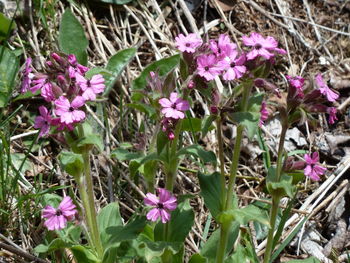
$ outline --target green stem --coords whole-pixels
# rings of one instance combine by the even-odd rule
[[[272,196],[272,205],[270,215],[270,228],[268,234],[267,243],[264,258],[264,263],[269,263],[271,256],[272,250],[273,252],[274,235],[276,220],[279,206],[280,198],[279,196]],[[282,125],[282,129],[279,142],[277,161],[276,174],[276,182],[280,182],[282,171],[282,166],[284,150],[284,145],[286,133],[288,129],[288,125],[285,125],[283,121]]]
[[[173,190],[173,188],[176,177],[178,166],[178,159],[176,156],[178,144],[179,136],[181,131],[182,121],[180,120],[176,126],[175,132],[174,135],[175,135],[173,140],[171,143],[169,158],[166,170],[166,189],[170,191],[171,193]]]
[[[272,205],[270,215],[270,229],[269,229],[267,242],[264,259],[264,263],[269,263],[271,256],[272,251],[273,249],[274,233],[276,221],[279,205],[280,198],[278,196],[277,198],[273,197],[272,200]]]
[[[220,168],[221,178],[220,182],[221,186],[221,192],[222,210],[224,209],[225,205],[224,203],[226,199],[226,180],[224,168],[224,151],[223,147],[222,128],[222,118],[220,117],[216,119],[217,129],[217,136],[219,152],[218,152],[220,163]]]
[[[84,162],[84,178],[86,183],[87,205],[88,207],[86,215],[88,220],[87,220],[90,224],[89,229],[90,227],[91,235],[92,239],[95,246],[95,248],[99,257],[102,258],[103,256],[103,249],[101,241],[97,223],[97,214],[95,208],[95,202],[93,186],[92,176],[90,172],[91,169],[90,164],[89,154],[89,150],[86,149],[82,154]]]
[[[232,209],[232,205],[234,189],[237,173],[239,160],[240,156],[241,146],[243,135],[244,127],[241,123],[237,128],[237,132],[232,159],[230,170],[230,173],[226,197],[226,201],[223,212]],[[217,250],[216,263],[224,263],[226,249],[228,238],[228,232],[231,226],[231,222],[219,225],[221,229],[220,231],[220,238],[219,245]],[[247,82],[245,86],[243,91],[242,104],[242,110],[243,112],[247,111],[248,106],[248,102],[250,91],[252,86],[252,82]]]
[[[232,203],[233,195],[234,191],[233,190],[237,174],[238,167],[240,155],[241,145],[243,135],[244,127],[243,125],[239,125],[237,128],[237,133],[235,141],[234,149],[231,166],[230,169],[230,175],[228,185],[228,190],[225,208],[225,210],[228,210],[232,208]]]
[[[78,188],[79,188],[80,197],[82,201],[84,209],[84,216],[86,220],[88,229],[90,231],[87,231],[88,237],[89,242],[91,247],[95,247],[94,240],[93,242],[92,232],[90,229],[92,224],[90,215],[91,214],[89,205],[88,198],[86,190],[86,185],[85,180],[83,174],[80,174],[78,178],[77,179]]]
[[[282,125],[282,129],[280,137],[278,152],[277,160],[276,175],[276,181],[279,182],[280,180],[282,168],[282,163],[284,148],[284,143],[286,135],[287,129],[288,131],[288,126],[286,125]]]
[[[228,240],[229,229],[231,225],[231,223],[227,223],[229,224],[221,224],[220,227],[220,237],[219,244],[216,257],[216,262],[219,263],[223,263],[225,258],[227,242]]]

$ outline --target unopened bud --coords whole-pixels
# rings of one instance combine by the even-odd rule
[[[219,110],[217,106],[210,106],[210,112],[215,115],[217,115],[219,111]]]

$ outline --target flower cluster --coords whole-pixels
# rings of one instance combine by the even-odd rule
[[[103,76],[99,74],[95,75],[90,79],[86,79],[85,73],[90,69],[78,63],[76,57],[72,54],[67,56],[63,54],[52,53],[50,60],[46,61],[46,66],[43,72],[32,73],[33,69],[31,65],[31,58],[27,59],[23,72],[21,92],[25,92],[29,91],[33,93],[40,91],[41,96],[47,102],[53,105],[51,112],[44,106],[39,107],[40,116],[36,117],[34,128],[41,129],[40,136],[48,134],[51,126],[55,126],[60,131],[66,129],[73,130],[75,124],[83,121],[86,116],[83,107],[87,101],[92,101],[96,99],[96,95],[102,93],[105,88]]]
[[[223,80],[230,81],[242,78],[247,71],[246,62],[261,57],[267,59],[272,59],[275,55],[275,53],[286,54],[285,50],[278,48],[278,42],[272,37],[265,38],[258,33],[252,33],[249,37],[247,36],[242,37],[243,43],[246,46],[251,49],[246,53],[239,50],[236,44],[231,42],[230,38],[225,34],[221,34],[217,40],[210,40],[209,44],[203,43],[202,39],[195,34],[192,33],[187,36],[180,34],[176,39],[176,47],[183,52],[189,63],[195,65],[188,68],[195,68],[195,72],[191,72],[199,75],[207,81],[210,81],[221,75]]]
[[[49,230],[58,230],[62,229],[66,227],[68,221],[72,221],[77,213],[76,207],[73,203],[71,198],[69,196],[65,196],[59,205],[57,209],[49,205],[48,205],[43,209],[42,213],[42,217],[46,219],[46,220],[44,224],[47,228]]]
[[[159,197],[151,193],[147,193],[145,198],[144,199],[144,203],[148,206],[154,207],[147,214],[147,219],[153,221],[157,221],[158,218],[161,218],[162,223],[165,223],[170,220],[170,211],[172,211],[176,209],[177,205],[177,199],[167,190],[162,188],[158,188],[157,190]]]
[[[339,95],[331,89],[328,86],[322,78],[321,74],[317,74],[315,78],[316,88],[308,88],[304,87],[305,80],[300,76],[290,77],[292,76],[286,76],[288,80],[289,84],[288,90],[287,101],[290,110],[293,110],[300,106],[308,113],[325,113],[329,114],[328,122],[333,125],[337,119],[336,113],[337,113],[336,108],[327,106],[328,103],[336,101],[338,99]]]

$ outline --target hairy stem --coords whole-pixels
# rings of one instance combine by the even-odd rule
[[[86,189],[86,195],[87,201],[83,202],[85,203],[86,214],[87,220],[89,224],[89,229],[91,233],[91,237],[98,255],[101,259],[103,256],[103,249],[98,228],[97,221],[97,214],[95,208],[95,202],[93,186],[90,163],[89,155],[89,151],[85,150],[82,154],[84,162],[84,178]]]
[[[237,128],[237,132],[232,159],[230,170],[230,173],[228,185],[226,197],[226,200],[223,211],[227,211],[232,209],[232,204],[234,187],[236,179],[239,160],[240,156],[241,146],[243,135],[244,127],[241,123]],[[224,263],[226,249],[228,238],[228,232],[231,226],[232,221],[227,223],[220,224],[221,231],[220,229],[220,238],[219,245],[217,251],[216,263]],[[241,111],[247,111],[248,105],[248,101],[250,92],[252,85],[251,83],[247,83],[244,86],[242,101],[242,107]]]
[[[222,118],[220,117],[216,120],[217,128],[217,136],[219,152],[218,152],[220,163],[220,169],[221,179],[220,181],[222,193],[221,196],[222,206],[222,210],[224,209],[225,205],[224,203],[226,199],[226,181],[224,167],[224,151],[223,147],[222,128]]]
[[[176,156],[180,132],[181,130],[182,122],[181,120],[177,123],[176,127],[174,135],[175,135],[173,140],[171,143],[170,151],[169,156],[169,163],[167,164],[166,175],[166,189],[172,192],[173,190],[174,183],[176,178],[177,171],[179,162],[177,157]]]
[[[276,221],[280,198],[279,196],[272,196],[272,205],[270,213],[270,230],[269,228],[267,243],[264,258],[264,263],[269,263],[273,249],[274,235],[274,233]],[[277,161],[276,174],[276,182],[280,182],[282,171],[282,166],[284,150],[284,145],[287,129],[288,131],[288,125],[284,125],[282,122],[282,129],[279,142]]]
[[[270,230],[269,228],[267,243],[264,258],[264,263],[269,263],[271,256],[271,255],[273,248],[274,233],[276,221],[279,205],[280,198],[278,197],[273,197],[272,200],[272,205],[270,215]]]

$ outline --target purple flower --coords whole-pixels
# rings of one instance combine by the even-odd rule
[[[230,55],[228,54],[233,52],[232,51],[236,50],[237,46],[237,45],[231,42],[229,36],[225,34],[221,34],[219,37],[218,42],[214,41],[215,40],[210,41],[209,48],[213,51],[216,56],[220,58],[224,58]]]
[[[51,124],[53,126],[57,126],[57,131],[62,131],[66,129],[70,131],[73,131],[74,129],[73,123],[66,124],[66,123],[61,122],[61,119],[59,118],[54,118],[56,119],[52,119]]]
[[[179,34],[175,39],[176,43],[175,44],[178,49],[183,52],[192,53],[196,52],[196,48],[202,45],[202,40],[197,34],[193,33],[186,35],[185,37],[183,34]]]
[[[322,94],[326,96],[328,101],[333,102],[337,100],[339,96],[338,94],[331,90],[328,86],[324,81],[321,74],[320,73],[316,75],[315,79],[317,86],[318,86],[321,93]]]
[[[336,117],[337,109],[334,107],[328,107],[327,110],[328,115],[329,113],[329,118],[328,120],[329,124],[334,124],[337,119],[338,121],[337,115]]]
[[[264,100],[261,105],[260,114],[261,114],[259,122],[259,126],[261,127],[264,123],[264,121],[268,119],[268,112],[266,107],[266,103]]]
[[[172,211],[176,209],[177,205],[177,199],[168,191],[166,189],[158,188],[157,191],[159,195],[159,198],[155,195],[151,193],[147,193],[145,199],[144,197],[144,201],[147,206],[150,206],[155,207],[149,211],[146,216],[148,220],[155,222],[160,216],[162,223],[165,223],[170,220],[170,211]]]
[[[273,52],[276,52],[282,54],[286,54],[286,50],[278,48],[277,49],[278,43],[273,37],[269,36],[265,38],[261,35],[258,33],[254,32],[250,34],[250,37],[246,36],[243,36],[242,38],[244,45],[248,46],[253,47],[253,51],[252,49],[247,55],[247,60],[252,60],[259,56],[261,56],[265,58],[266,59],[270,59],[275,56]]]
[[[40,106],[39,108],[40,116],[37,116],[35,119],[34,128],[39,129],[40,129],[39,136],[40,137],[47,135],[49,132],[51,121],[51,116],[47,108],[43,106]]]
[[[241,78],[244,74],[246,72],[246,68],[244,65],[246,58],[244,54],[238,57],[238,52],[235,50],[233,50],[229,52],[225,58],[218,63],[219,68],[221,65],[224,70],[223,77],[224,80],[228,80],[228,81]]]
[[[56,98],[53,92],[53,85],[50,83],[48,83],[44,85],[43,86],[41,90],[41,96],[45,98],[44,99],[48,102],[54,101]]]
[[[296,89],[297,91],[297,95],[299,98],[303,98],[304,97],[303,88],[304,83],[305,79],[300,76],[290,77],[292,76],[287,75],[286,77],[290,85]]]
[[[96,94],[102,93],[103,92],[105,88],[104,81],[105,81],[102,75],[100,74],[94,75],[91,79],[91,80],[85,78],[79,74],[75,75],[78,86],[79,85],[83,92],[82,96],[86,101],[91,100],[95,100],[96,98]]]
[[[35,86],[30,87],[29,90],[33,93],[34,93],[38,90],[43,88],[43,87],[47,88],[44,86],[50,86],[48,87],[49,89],[52,84],[49,81],[48,76],[44,74],[37,74],[34,80],[32,80],[32,84]]]
[[[189,102],[180,98],[176,92],[172,92],[169,99],[165,98],[159,99],[159,104],[163,107],[161,111],[165,116],[166,118],[181,119],[182,119],[186,116],[183,112],[188,110],[190,107]]]
[[[69,54],[67,57],[68,62],[73,66],[76,66],[77,64],[77,60],[75,55],[73,54]]]
[[[23,76],[21,88],[21,92],[23,93],[28,91],[29,90],[33,75],[31,72],[32,72],[31,63],[32,63],[32,59],[29,57],[26,59],[25,66],[22,72]]]
[[[223,68],[220,68],[216,65],[217,61],[216,57],[214,54],[211,54],[207,55],[202,55],[197,58],[197,66],[198,74],[203,77],[208,81],[212,80],[221,73],[222,69]]]
[[[55,101],[56,108],[55,113],[59,116],[62,123],[69,124],[81,121],[85,118],[85,112],[78,109],[81,107],[85,104],[85,101],[83,97],[79,96],[75,97],[72,102],[68,102],[70,101],[66,98],[67,97],[61,96]]]
[[[306,154],[305,153],[304,157],[306,164],[306,166],[304,170],[304,174],[314,181],[319,181],[320,179],[319,175],[325,174],[326,168],[321,166],[318,162],[319,160],[319,156],[318,152],[314,152],[312,155]]]
[[[43,209],[42,214],[42,218],[46,218],[47,219],[44,224],[47,228],[49,230],[58,230],[62,229],[66,227],[68,221],[72,221],[74,218],[77,212],[76,207],[73,203],[71,198],[69,196],[65,196],[59,205],[57,209],[49,205],[48,205]]]

